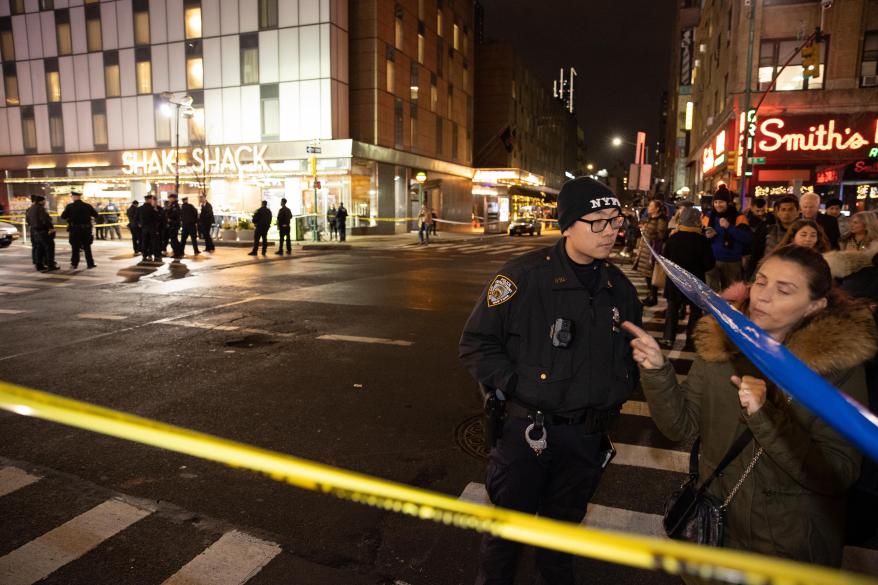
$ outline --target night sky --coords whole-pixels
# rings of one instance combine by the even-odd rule
[[[658,138],[661,92],[667,88],[672,35],[674,0],[480,0],[485,12],[485,39],[510,41],[517,50],[545,80],[548,92],[552,90],[552,80],[558,77],[560,68],[574,66],[578,75],[575,82],[575,113],[586,134],[589,159],[601,168],[609,168],[618,162],[633,163],[634,147],[625,145],[615,149],[609,144],[614,134],[633,142],[637,130],[644,130],[653,146]]]

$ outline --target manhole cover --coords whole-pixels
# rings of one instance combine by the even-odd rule
[[[468,454],[478,459],[487,460],[489,455],[490,449],[485,443],[484,418],[482,415],[476,415],[467,419],[457,426],[455,433],[455,439],[457,444]]]

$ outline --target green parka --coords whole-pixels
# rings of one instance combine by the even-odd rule
[[[740,406],[737,388],[729,381],[732,375],[766,378],[735,348],[714,319],[705,316],[696,329],[697,356],[685,381],[679,386],[670,363],[656,370],[641,369],[641,381],[653,418],[662,433],[673,440],[688,440],[702,436],[699,472],[701,480],[710,475],[733,442],[749,426],[755,439],[717,478],[707,491],[723,501],[742,475],[760,445],[765,451],[731,502],[728,510],[725,546],[817,564],[839,566],[843,547],[844,494],[860,473],[861,454],[826,423],[769,382],[766,404],[750,417]],[[785,346],[844,393],[863,404],[867,404],[867,388],[862,364],[876,353],[876,335],[873,317],[868,308],[826,309],[788,336]]]

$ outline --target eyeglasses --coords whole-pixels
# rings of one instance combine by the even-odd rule
[[[606,228],[608,224],[615,229],[621,229],[626,222],[625,216],[621,215],[606,219],[589,220],[578,218],[577,221],[589,224],[593,233],[602,233]]]

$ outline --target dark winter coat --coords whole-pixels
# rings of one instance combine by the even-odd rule
[[[175,202],[168,205],[165,211],[165,219],[167,227],[172,230],[180,228],[181,222],[181,210],[178,203]]]
[[[159,229],[161,226],[160,222],[161,218],[159,210],[154,205],[146,203],[137,209],[137,223],[142,229],[151,230]]]
[[[336,219],[339,226],[344,225],[348,216],[348,213],[345,207],[340,206],[336,213]]]
[[[292,217],[292,213],[290,209],[286,207],[282,207],[278,212],[277,219],[277,223],[278,227],[290,227]]]
[[[752,242],[752,234],[746,216],[737,212],[735,205],[729,204],[725,212],[720,214],[713,209],[703,216],[703,228],[711,227],[716,233],[711,242],[715,260],[723,262],[733,262],[740,261],[746,248]],[[730,223],[728,229],[724,228],[719,224],[722,217]]]
[[[33,232],[47,232],[55,228],[54,227],[51,217],[43,206],[39,203],[35,203],[26,210],[26,222]]]
[[[253,222],[255,225],[257,230],[266,231],[270,228],[272,217],[272,212],[266,207],[261,207],[253,214]]]
[[[194,206],[187,202],[182,204],[180,211],[180,217],[182,225],[195,225],[198,221],[198,211]]]
[[[669,260],[677,264],[691,273],[700,280],[705,281],[705,274],[715,266],[715,261],[709,240],[701,234],[701,229],[681,226],[676,233],[670,236],[664,246],[664,256]],[[683,295],[670,279],[666,279],[666,284],[664,294],[670,300],[683,300]]]
[[[760,446],[765,452],[728,507],[726,546],[815,564],[840,565],[843,542],[844,495],[859,475],[862,455],[819,417],[768,382],[767,400],[760,410],[748,417],[741,407],[737,389],[730,381],[731,375],[765,378],[730,342],[713,317],[704,317],[696,329],[697,356],[685,381],[679,385],[670,362],[655,370],[641,369],[641,382],[653,419],[663,434],[673,440],[689,440],[701,436],[700,478],[710,475],[735,439],[749,427],[755,438],[710,486],[707,491],[721,501],[729,494]],[[850,310],[828,309],[819,312],[811,321],[789,335],[784,345],[805,363],[847,395],[864,404],[867,399],[864,363],[876,353],[876,330],[870,310],[862,307]]]
[[[128,227],[135,227],[139,224],[137,219],[139,211],[139,206],[135,204],[131,204],[126,211],[126,216],[128,220]]]
[[[209,202],[205,202],[201,207],[201,212],[199,216],[199,224],[203,227],[210,228],[215,223],[215,219],[213,211],[212,206]]]

